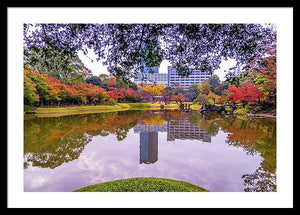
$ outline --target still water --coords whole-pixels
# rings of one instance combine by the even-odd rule
[[[102,182],[135,177],[158,177],[186,181],[211,191],[220,192],[226,191],[233,192],[276,192],[276,119],[214,116],[204,115],[194,112],[166,111],[131,111],[58,117],[46,118],[35,117],[24,120],[24,191],[68,192],[86,186]]]

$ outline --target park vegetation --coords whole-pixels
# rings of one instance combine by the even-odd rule
[[[27,111],[31,107],[49,107],[95,105],[108,105],[112,106],[118,103],[151,103],[159,101],[165,104],[189,102],[199,106],[206,102],[215,105],[231,104],[238,107],[237,113],[243,113],[265,111],[274,113],[276,109],[276,32],[271,28],[267,28],[260,25],[222,25],[131,25],[107,24],[109,25],[88,24],[84,25],[70,24],[65,25],[37,24],[33,30],[31,24],[24,24],[24,104]],[[227,73],[226,80],[221,82],[217,76],[213,75],[207,80],[202,82],[198,85],[193,85],[186,91],[178,84],[171,86],[159,85],[146,83],[138,84],[133,83],[130,78],[139,71],[144,64],[148,67],[159,65],[162,59],[167,59],[177,70],[180,75],[189,75],[191,66],[213,73],[218,67],[221,60],[230,58],[237,60],[237,65]],[[93,49],[100,59],[105,58],[104,64],[108,66],[111,76],[103,74],[94,77],[78,58],[77,51],[87,52],[87,48]],[[87,32],[95,34],[92,41],[86,34]],[[192,52],[188,51],[190,47],[194,47]],[[103,52],[107,47],[110,52]],[[163,40],[165,47],[160,46]],[[132,38],[127,37],[131,32]],[[214,53],[210,59],[210,53]],[[112,46],[106,44],[115,44]]]

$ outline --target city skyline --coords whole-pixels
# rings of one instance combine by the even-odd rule
[[[90,69],[93,75],[97,76],[101,74],[105,74],[110,75],[110,74],[107,69],[107,67],[102,65],[102,61],[97,61],[97,55],[90,49],[88,49],[88,54],[84,55],[82,51],[77,52],[80,59],[87,68]],[[232,67],[236,65],[236,61],[232,59],[227,59],[229,60],[223,60],[220,65],[220,68],[214,71],[213,71],[212,75],[214,74],[218,76],[220,80],[220,81],[224,81],[226,73],[223,71],[227,70]],[[161,64],[159,65],[158,72],[164,74],[168,74],[168,66],[172,66],[171,65],[167,60],[162,60]]]

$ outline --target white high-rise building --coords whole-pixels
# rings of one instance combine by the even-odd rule
[[[199,69],[191,69],[192,73],[188,76],[179,76],[177,70],[174,68],[170,66],[168,66],[168,86],[171,86],[177,83],[184,89],[187,90],[192,84],[196,84],[197,85],[203,81],[207,80],[211,76],[210,72],[198,70]]]

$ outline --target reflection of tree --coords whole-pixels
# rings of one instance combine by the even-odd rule
[[[143,124],[148,125],[164,125],[165,121],[160,114],[153,114],[153,115],[143,120]]]
[[[91,141],[91,136],[86,134],[76,134],[66,137],[62,137],[58,140],[55,141],[38,151],[26,153],[25,155],[26,165],[30,163],[34,166],[39,166],[43,168],[49,167],[50,168],[54,168],[64,163],[77,159],[83,150],[86,144]]]
[[[191,124],[197,125],[200,129],[207,131],[211,136],[215,136],[218,134],[219,130],[219,125],[220,124],[216,123],[216,115],[203,115],[196,112],[193,112],[188,118]]]
[[[263,167],[259,167],[254,173],[248,174],[243,175],[242,177],[244,180],[244,184],[246,187],[244,190],[244,191],[249,192],[276,192],[276,175],[267,171],[265,171]]]
[[[259,153],[263,160],[258,168],[254,173],[248,174],[243,175],[244,183],[246,187],[245,191],[253,192],[254,191],[259,192],[272,191],[276,191],[276,120],[272,119],[262,119],[264,118],[248,119],[249,118],[241,120],[242,119],[226,120],[220,120],[218,121],[223,130],[229,133],[227,137],[227,142],[231,145],[243,148],[246,152],[246,153],[251,155]]]
[[[92,137],[98,135],[104,136],[113,135],[120,141],[126,138],[128,131],[137,124],[158,125],[166,121],[171,121],[175,126],[180,124],[183,119],[188,121],[192,125],[198,126],[200,130],[204,130],[210,135],[214,136],[218,133],[220,129],[227,133],[227,143],[235,147],[240,147],[250,155],[259,154],[263,159],[259,168],[254,173],[242,175],[246,187],[244,191],[276,191],[276,119],[254,119],[230,117],[225,118],[217,115],[203,115],[196,112],[185,112],[173,110],[156,111],[130,111],[83,115],[69,116],[49,118],[31,118],[24,121],[24,169],[31,165],[36,166],[54,168],[64,163],[77,159],[87,143],[91,141]]]
[[[228,134],[226,142],[230,145],[243,148],[247,155],[252,155],[259,154],[263,159],[263,160],[257,170],[253,173],[243,175],[244,183],[246,187],[244,191],[276,191],[276,119],[264,118],[253,118],[229,116],[227,117],[220,116],[216,114],[206,114],[204,115],[194,112],[189,119],[191,123],[196,124],[202,129],[203,129],[213,136],[218,133],[219,128]]]
[[[92,137],[97,135],[106,136],[110,134],[115,135],[118,141],[120,141],[126,138],[128,131],[138,123],[156,124],[160,124],[167,119],[176,119],[182,117],[183,112],[177,111],[128,111],[124,112],[116,112],[96,114],[70,116],[47,118],[32,118],[24,121],[24,168],[28,168],[29,165],[54,168],[64,163],[77,159],[87,143],[90,142]]]
[[[139,124],[150,125],[164,125],[165,122],[171,120],[179,120],[183,119],[183,117],[187,115],[187,113],[177,110],[168,110],[160,111],[154,110],[156,111],[150,110],[152,111],[145,111],[139,116],[138,121]]]
[[[34,166],[47,167],[54,168],[64,163],[78,158],[87,143],[91,141],[92,136],[98,135],[105,136],[113,133],[119,141],[123,140],[126,136],[130,128],[134,127],[141,112],[136,111],[134,112],[129,111],[127,112],[120,112],[97,114],[70,116],[51,118],[35,118],[24,121],[24,168],[27,168],[30,164]]]

